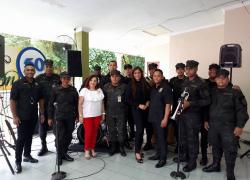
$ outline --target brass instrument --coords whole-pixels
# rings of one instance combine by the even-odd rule
[[[189,93],[185,90],[188,88],[185,88],[180,97],[178,100],[178,104],[176,109],[174,113],[170,118],[173,120],[177,119],[176,118],[176,115],[180,115],[183,110],[182,105],[183,107],[183,100],[187,100],[189,96]]]

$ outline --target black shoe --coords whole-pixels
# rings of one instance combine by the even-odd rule
[[[202,166],[206,166],[208,161],[207,157],[202,157],[201,161],[200,162],[201,167]]]
[[[42,147],[40,151],[38,152],[38,156],[42,156],[46,154],[48,151],[47,147]]]
[[[160,168],[164,166],[166,164],[166,160],[159,160],[159,161],[155,166],[156,168]]]
[[[116,153],[116,146],[117,145],[113,144],[111,146],[110,152],[109,150],[109,155],[112,156]]]
[[[139,163],[143,163],[143,157],[141,152],[140,155],[140,156],[141,157],[137,158],[136,154],[138,154],[140,153],[136,153],[135,156],[136,161]]]
[[[21,173],[22,172],[22,168],[21,163],[16,163],[15,172],[17,173]]]
[[[74,158],[70,157],[67,153],[63,155],[62,158],[63,160],[70,161],[74,161]]]
[[[188,161],[187,158],[180,157],[180,162],[187,162]],[[173,160],[175,163],[178,163],[178,157],[174,157]]]
[[[150,160],[159,160],[160,158],[161,157],[157,154],[154,155],[148,158]]]
[[[194,168],[195,170],[197,166],[196,162],[191,162],[193,163],[188,163],[184,168],[183,166],[183,171],[186,172],[190,172],[194,170]]]
[[[55,163],[60,166],[62,165],[62,158],[58,158],[58,161]]]
[[[212,164],[208,166],[203,168],[202,171],[210,173],[208,172],[220,172],[221,171],[220,164],[221,163],[212,163]]]
[[[125,156],[124,157],[127,155],[124,149],[124,146],[122,145],[121,144],[119,148],[121,156]]]
[[[146,143],[144,147],[143,148],[144,151],[147,151],[153,149],[153,147],[151,143]]]
[[[227,180],[236,180],[234,174],[233,176],[227,177]]]
[[[34,158],[30,155],[26,157],[24,157],[23,161],[26,162],[34,163],[38,163],[38,160]]]

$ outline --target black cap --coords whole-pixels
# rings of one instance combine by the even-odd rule
[[[222,76],[227,77],[229,76],[229,71],[225,69],[221,69],[217,72],[216,77]]]
[[[48,59],[44,61],[44,64],[47,65],[53,66],[53,61],[49,59]]]
[[[180,69],[178,68],[184,69],[185,68],[185,64],[183,63],[178,63],[175,65],[176,69]]]
[[[218,71],[220,68],[221,67],[217,64],[214,63],[209,65],[209,70],[214,69],[216,69]]]
[[[128,69],[132,69],[132,65],[130,64],[125,64],[124,66],[124,70]]]
[[[158,65],[155,63],[150,63],[149,65],[148,63],[148,68],[149,70],[153,69],[157,69]]]
[[[65,72],[61,72],[60,75],[61,78],[66,77],[71,77],[68,72],[64,71]]]
[[[113,70],[110,72],[110,76],[116,75],[120,76],[120,71],[116,70]]]
[[[95,71],[100,71],[101,69],[102,68],[98,65],[95,65],[94,68]]]
[[[198,67],[199,64],[200,63],[194,60],[187,60],[186,63],[186,67],[193,68]]]

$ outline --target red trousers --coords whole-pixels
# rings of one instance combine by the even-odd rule
[[[85,139],[85,150],[89,150],[94,149],[96,144],[97,134],[100,124],[100,123],[102,116],[97,116],[99,117],[95,117],[83,118],[84,122],[83,125],[84,123],[85,137],[84,135]]]

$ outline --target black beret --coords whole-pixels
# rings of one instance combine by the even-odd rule
[[[102,68],[98,65],[95,65],[94,68],[95,71],[100,71],[101,69]]]
[[[229,71],[225,69],[221,69],[217,72],[216,77],[222,76],[227,77],[229,76]]]
[[[220,68],[221,67],[217,64],[210,64],[209,66],[209,70],[214,69],[216,69],[218,71]]]
[[[198,67],[199,64],[200,63],[194,60],[187,60],[186,63],[186,67],[193,68]]]
[[[175,65],[176,69],[182,68],[183,70],[185,68],[185,64],[183,63],[178,63]]]
[[[110,76],[116,75],[120,76],[120,71],[116,70],[113,70],[110,72]]]
[[[44,61],[45,66],[46,65],[50,65],[53,66],[53,61],[48,59]]]
[[[132,65],[130,64],[125,64],[124,66],[124,70],[128,69],[132,69]]]
[[[61,72],[60,75],[61,79],[63,77],[71,77],[69,73],[65,71],[63,72]]]
[[[149,70],[153,69],[157,69],[158,65],[155,63],[150,63],[149,65],[148,63],[148,68]]]

